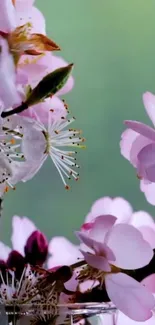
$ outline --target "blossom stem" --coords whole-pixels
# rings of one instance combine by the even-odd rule
[[[70,266],[72,270],[73,270],[79,267],[85,265],[83,264],[87,264],[85,260],[81,260],[71,265]]]
[[[28,106],[26,102],[23,102],[21,105],[9,111],[3,111],[1,115],[2,118],[5,118],[14,114],[17,114],[22,112],[27,109],[28,109]]]

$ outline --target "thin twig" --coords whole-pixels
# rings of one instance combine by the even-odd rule
[[[14,114],[17,114],[22,112],[27,109],[28,109],[28,106],[24,101],[21,105],[9,111],[3,111],[1,115],[2,119],[3,118],[10,116]]]

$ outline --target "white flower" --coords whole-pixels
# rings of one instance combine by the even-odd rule
[[[23,180],[28,174],[30,175],[34,168],[31,162],[24,161],[24,156],[21,150],[21,140],[23,136],[22,129],[24,128],[20,124],[21,118],[17,116],[14,116],[8,119],[2,119],[0,122],[0,198],[4,192],[7,192],[9,188],[15,188],[14,185],[19,182]],[[24,123],[23,118],[22,119],[22,123]]]
[[[64,184],[66,189],[70,189],[66,182],[66,178],[69,180],[71,177],[78,181],[79,177],[79,173],[74,169],[79,167],[78,163],[77,165],[75,156],[77,152],[72,150],[64,150],[64,147],[70,147],[83,148],[84,139],[80,137],[81,131],[74,129],[66,129],[76,118],[67,119],[66,116],[56,116],[51,109],[48,114],[48,121],[47,126],[40,121],[38,116],[36,114],[36,120],[35,125],[30,118],[27,119],[28,125],[25,124],[24,133],[22,143],[22,151],[27,161],[31,161],[33,166],[33,172],[25,178],[25,181],[33,177],[36,173],[41,167],[48,156],[51,158],[54,164],[57,169]]]
[[[0,303],[3,304],[7,304],[11,305],[25,303],[23,302],[28,302],[33,300],[33,297],[37,297],[38,291],[35,285],[36,285],[39,276],[38,276],[32,271],[30,266],[29,265],[24,267],[21,277],[18,281],[15,275],[15,271],[11,270],[6,270],[6,274],[5,272],[0,270],[0,278],[2,283],[0,287]]]

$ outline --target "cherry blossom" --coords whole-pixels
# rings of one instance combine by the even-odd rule
[[[155,225],[154,220],[147,212],[143,211],[138,211],[134,212],[132,207],[130,203],[128,201],[121,197],[117,197],[113,198],[107,196],[99,199],[95,201],[85,219],[85,223],[81,226],[83,230],[87,230],[91,229],[92,225],[92,223],[95,219],[97,217],[101,215],[113,215],[117,218],[116,223],[126,223],[132,225],[137,228],[142,233],[143,237],[146,241],[148,241],[152,248],[155,248]]]
[[[120,143],[121,151],[122,155],[135,167],[137,171],[137,175],[140,180],[140,185],[141,191],[143,191],[145,195],[148,202],[154,205],[155,203],[154,191],[155,185],[154,186],[155,180],[155,168],[154,170],[155,162],[154,156],[155,148],[155,130],[151,127],[141,122],[135,121],[125,121],[125,125],[129,128],[122,134],[122,138]],[[154,116],[155,106],[155,96],[147,91],[143,96],[143,100],[146,111],[151,119],[154,125],[155,120]]]
[[[69,181],[71,177],[77,181],[79,177],[79,173],[74,170],[74,168],[79,168],[79,166],[76,162],[75,156],[77,152],[76,151],[68,150],[61,149],[61,147],[81,148],[85,147],[83,145],[84,139],[80,137],[81,131],[74,129],[66,129],[75,119],[74,117],[69,119],[65,116],[58,117],[54,114],[53,110],[48,112],[48,125],[44,124],[39,118],[36,111],[36,120],[34,125],[34,120],[28,118],[24,128],[22,144],[22,151],[26,160],[32,163],[32,167],[33,171],[31,169],[30,175],[25,176],[25,181],[31,178],[36,174],[43,164],[49,155],[52,160],[54,164],[57,169],[66,189],[69,189],[69,186],[66,182],[66,177]]]
[[[141,234],[137,229],[130,225],[124,224],[115,224],[116,218],[111,215],[105,215],[95,219],[92,229],[87,234],[83,232],[77,232],[78,238],[89,248],[88,251],[81,250],[82,253],[88,265],[79,273],[79,280],[86,280],[87,274],[92,278],[99,279],[102,284],[105,282],[106,289],[109,297],[116,307],[128,316],[135,320],[143,321],[151,317],[151,310],[154,306],[154,301],[153,297],[146,288],[145,288],[139,283],[128,275],[123,273],[123,269],[129,270],[143,267],[149,263],[153,256],[153,252],[150,246],[143,238]],[[130,309],[127,307],[130,303]]]

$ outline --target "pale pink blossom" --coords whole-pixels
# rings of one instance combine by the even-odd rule
[[[135,280],[129,276],[121,272],[121,269],[128,269],[126,270],[141,268],[149,263],[153,256],[153,251],[148,243],[143,238],[140,232],[133,226],[125,224],[116,224],[116,218],[111,215],[105,215],[96,218],[89,233],[77,232],[78,238],[90,249],[87,251],[82,249],[81,251],[86,261],[91,267],[103,272],[103,277],[108,295],[111,300],[116,306],[120,310],[128,316],[135,320],[144,321],[152,316],[151,309],[154,307],[155,301],[153,297],[148,290]],[[98,276],[102,277],[100,272]],[[129,304],[131,308],[128,308]]]
[[[100,216],[101,215],[107,215],[105,214],[113,215],[117,218],[116,223],[126,223],[132,225],[137,228],[142,233],[143,237],[146,241],[148,241],[152,248],[155,248],[155,225],[154,220],[147,212],[143,211],[138,211],[134,212],[132,207],[129,202],[124,199],[125,198],[117,197],[113,198],[109,197],[104,197],[99,199],[98,199],[92,206],[89,213],[88,214],[85,219],[86,224],[85,222],[82,226],[82,230],[87,230],[91,229],[92,225],[92,223],[96,217]]]
[[[144,193],[148,202],[154,205],[155,203],[155,197],[154,193],[155,185],[155,129],[141,122],[135,121],[125,121],[125,123],[128,128],[122,135],[122,138],[120,144],[122,154],[125,158],[129,160],[132,165],[136,168],[138,177],[141,181],[140,188]],[[155,120],[155,96],[149,92],[146,92],[143,96],[143,100],[146,111],[150,118],[154,126]]]
[[[67,119],[67,116],[63,116],[59,117],[52,111],[48,111],[48,123],[43,123],[39,118],[36,110],[36,120],[34,124],[34,119],[28,118],[27,124],[25,123],[23,128],[22,151],[26,160],[32,164],[32,168],[30,171],[30,175],[25,176],[25,181],[26,181],[33,177],[38,171],[41,168],[47,157],[50,157],[54,164],[61,178],[64,185],[67,190],[69,189],[69,185],[66,183],[66,179],[70,180],[71,177],[77,181],[79,177],[78,171],[74,170],[80,167],[75,161],[76,160],[74,156],[77,152],[73,150],[69,150],[68,146],[69,147],[74,148],[83,148],[84,138],[79,137],[82,131],[68,128],[68,127],[76,118]],[[63,149],[67,146],[67,150]]]
[[[108,215],[113,215],[117,218],[119,222],[128,222],[130,219],[132,215],[133,211],[131,204],[128,201],[121,197],[116,197],[112,198],[112,197],[105,196],[95,201],[91,207],[91,208],[88,214],[85,219],[85,222],[90,222],[95,218],[101,215],[105,215],[110,214]]]

